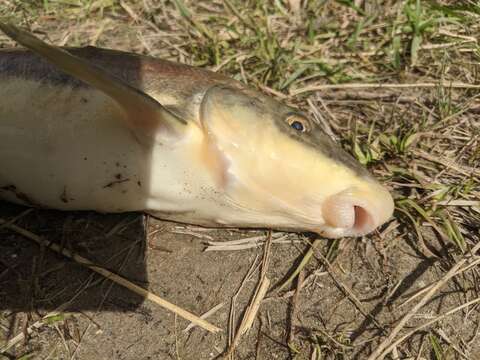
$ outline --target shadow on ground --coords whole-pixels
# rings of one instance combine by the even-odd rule
[[[111,282],[69,259],[10,230],[0,226],[0,310],[35,312],[51,311],[68,302],[68,311],[105,310],[120,312],[135,310],[143,303],[143,298],[119,286],[111,287]],[[134,213],[115,215],[105,215],[88,212],[63,212],[44,210],[31,210],[14,223],[23,228],[90,260],[99,266],[114,272],[143,287],[148,289],[148,280],[145,261],[146,235],[144,215]],[[0,202],[0,218],[7,221],[25,212],[27,208]]]

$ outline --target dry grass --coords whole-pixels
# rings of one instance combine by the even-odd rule
[[[285,348],[280,356],[302,359],[335,359],[366,358],[388,348],[388,358],[480,359],[479,332],[480,324],[478,255],[471,252],[480,242],[480,100],[478,88],[480,81],[480,2],[475,0],[453,1],[372,1],[352,0],[272,1],[102,0],[0,0],[0,17],[26,27],[57,44],[101,46],[137,52],[204,67],[227,74],[306,110],[393,191],[396,202],[395,218],[382,229],[362,241],[318,242],[308,251],[300,246],[299,251],[309,257],[308,264],[299,260],[289,273],[268,275],[275,289],[287,280],[287,285],[295,284],[293,275],[303,273],[305,278],[294,292],[269,294],[262,304],[258,334],[254,340],[258,358],[269,358],[260,348]],[[294,293],[295,327],[287,334],[287,316],[283,328],[276,333],[268,318],[279,302],[290,301]],[[28,342],[13,355],[2,354],[6,359],[32,356],[47,349],[65,346],[53,332],[42,348],[28,348]],[[9,330],[7,313],[0,316],[0,347]],[[214,354],[225,351],[206,339]],[[186,347],[182,359],[198,356]],[[0,46],[14,45],[5,37],[0,35]],[[0,283],[9,270],[0,264]],[[318,274],[327,271],[331,280],[318,280]],[[449,269],[460,270],[458,276],[450,277]],[[245,339],[238,346],[237,355],[245,344]],[[449,281],[436,284],[448,274]],[[464,268],[465,262],[474,262],[473,266]],[[213,231],[207,238],[218,239]],[[22,329],[14,326],[16,334]]]

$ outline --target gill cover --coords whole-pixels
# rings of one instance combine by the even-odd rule
[[[285,134],[281,128],[283,124],[288,132],[289,126],[286,121],[282,124],[277,124],[277,119],[286,118],[293,109],[274,100],[249,89],[239,89],[225,85],[212,86],[206,93],[201,108],[201,119],[204,130],[210,142],[218,153],[224,158],[224,173],[225,195],[229,197],[239,205],[249,206],[252,211],[262,211],[270,209],[271,204],[276,202],[278,211],[286,213],[290,211],[289,205],[297,200],[300,195],[295,186],[283,186],[287,184],[293,184],[298,182],[298,178],[304,169],[305,148],[292,138],[290,142],[285,139]],[[309,154],[315,156],[315,152],[307,150]],[[293,157],[297,161],[287,161]]]
[[[116,102],[126,112],[128,125],[136,134],[141,133],[148,136],[156,134],[158,130],[177,136],[185,130],[186,122],[169,111],[153,98],[128,84],[99,67],[71,54],[65,50],[55,46],[49,45],[29,33],[9,24],[0,23],[0,28],[6,35],[44,58],[66,73],[103,92]]]

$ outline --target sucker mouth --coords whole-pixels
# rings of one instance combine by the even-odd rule
[[[360,206],[355,205],[354,208],[355,218],[354,223],[353,230],[357,232],[362,232],[362,229],[364,229],[372,226],[373,222],[372,216],[369,213],[366,209]]]
[[[349,190],[339,193],[328,198],[324,203],[322,207],[322,211],[326,226],[326,228],[322,233],[328,237],[357,236],[362,236],[369,233],[389,219],[393,212],[393,200],[388,191],[379,186],[370,192],[366,193]]]
[[[350,199],[337,199],[338,202],[324,211],[324,215],[327,225],[338,232],[342,232],[349,235],[362,235],[370,231],[374,226],[374,221],[373,217],[369,211],[368,207],[357,204],[352,204]]]

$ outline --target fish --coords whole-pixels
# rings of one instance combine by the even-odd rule
[[[10,24],[0,23],[0,30],[24,47],[0,49],[0,200],[28,206],[66,211],[95,211],[101,213],[143,212],[161,219],[209,227],[246,228],[265,228],[293,232],[312,232],[327,238],[358,237],[372,232],[392,217],[394,204],[390,191],[328,135],[304,112],[230,77],[209,70],[138,54],[94,47],[59,47],[48,44],[27,31]]]

